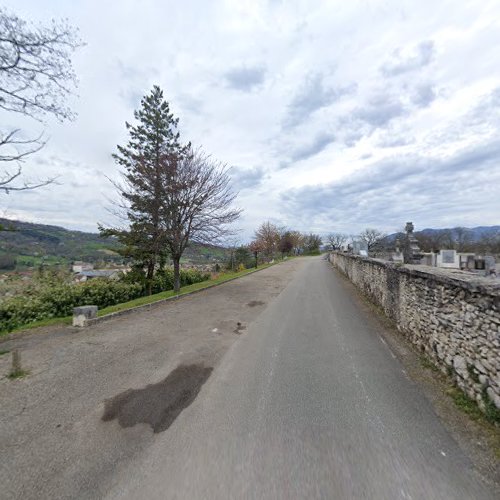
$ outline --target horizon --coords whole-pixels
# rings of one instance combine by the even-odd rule
[[[416,228],[414,232],[417,233],[429,230],[439,231],[450,230],[461,228],[469,230],[475,230],[485,228],[487,229],[500,227],[500,223],[498,224],[484,225],[468,227],[464,226],[437,227],[425,227],[421,229]],[[99,235],[99,232],[87,231],[63,226],[55,224],[47,224],[40,222],[34,222],[26,220],[10,219],[2,216],[0,219],[5,219],[14,222],[18,222],[30,224],[34,224],[48,226],[69,231],[73,231],[82,232],[88,234]],[[218,244],[214,244],[214,246],[223,246],[227,244],[231,246],[231,242],[222,242]],[[344,233],[350,238],[357,236],[357,233]],[[390,233],[386,233],[385,236],[391,236],[397,234],[398,230]],[[329,233],[317,233],[322,237],[326,237]],[[241,245],[246,245],[249,241],[246,243],[240,241]],[[296,228],[290,227],[289,230],[296,230]],[[335,231],[331,231],[331,233],[335,233]],[[378,229],[377,227],[372,229]]]

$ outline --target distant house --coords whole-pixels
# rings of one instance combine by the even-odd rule
[[[94,265],[90,263],[88,263],[81,261],[75,261],[72,266],[72,271],[75,273],[80,273],[84,271],[89,271],[94,269]]]
[[[75,274],[74,279],[77,282],[83,282],[97,278],[101,278],[115,280],[119,278],[121,270],[113,269],[108,270],[84,270]]]

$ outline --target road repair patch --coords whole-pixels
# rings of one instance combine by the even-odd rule
[[[130,389],[119,394],[113,398],[105,401],[105,408],[102,420],[106,422],[116,419],[122,428],[132,427],[139,423],[149,424],[155,433],[160,433],[169,428],[181,412],[193,402],[203,385],[209,377],[214,368],[201,365],[181,365],[176,368],[161,382],[149,385],[141,389]]]

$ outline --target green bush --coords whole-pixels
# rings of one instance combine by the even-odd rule
[[[167,268],[156,273],[153,282],[152,293],[158,293],[164,291],[173,290],[174,286],[174,273],[172,268]],[[210,278],[210,273],[202,272],[196,269],[180,269],[180,283],[181,287],[205,281]]]
[[[137,284],[130,284],[121,282],[101,280],[96,279],[82,284],[65,284],[49,285],[28,290],[24,295],[8,298],[0,304],[0,331],[5,332],[11,331],[16,328],[29,323],[49,318],[70,316],[74,307],[86,305],[96,305],[101,308],[131,300],[140,297],[143,293],[142,287]]]

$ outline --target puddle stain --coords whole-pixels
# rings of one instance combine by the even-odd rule
[[[214,368],[201,365],[181,365],[176,368],[163,380],[158,383],[149,385],[141,389],[129,389],[106,401],[102,421],[107,422],[116,419],[122,428],[132,427],[140,423],[148,423],[156,434],[168,429],[183,410],[194,401],[200,390],[211,374]]]
[[[260,305],[265,305],[265,302],[256,300],[250,301],[252,302],[247,303],[247,306],[251,307],[262,306]]]

